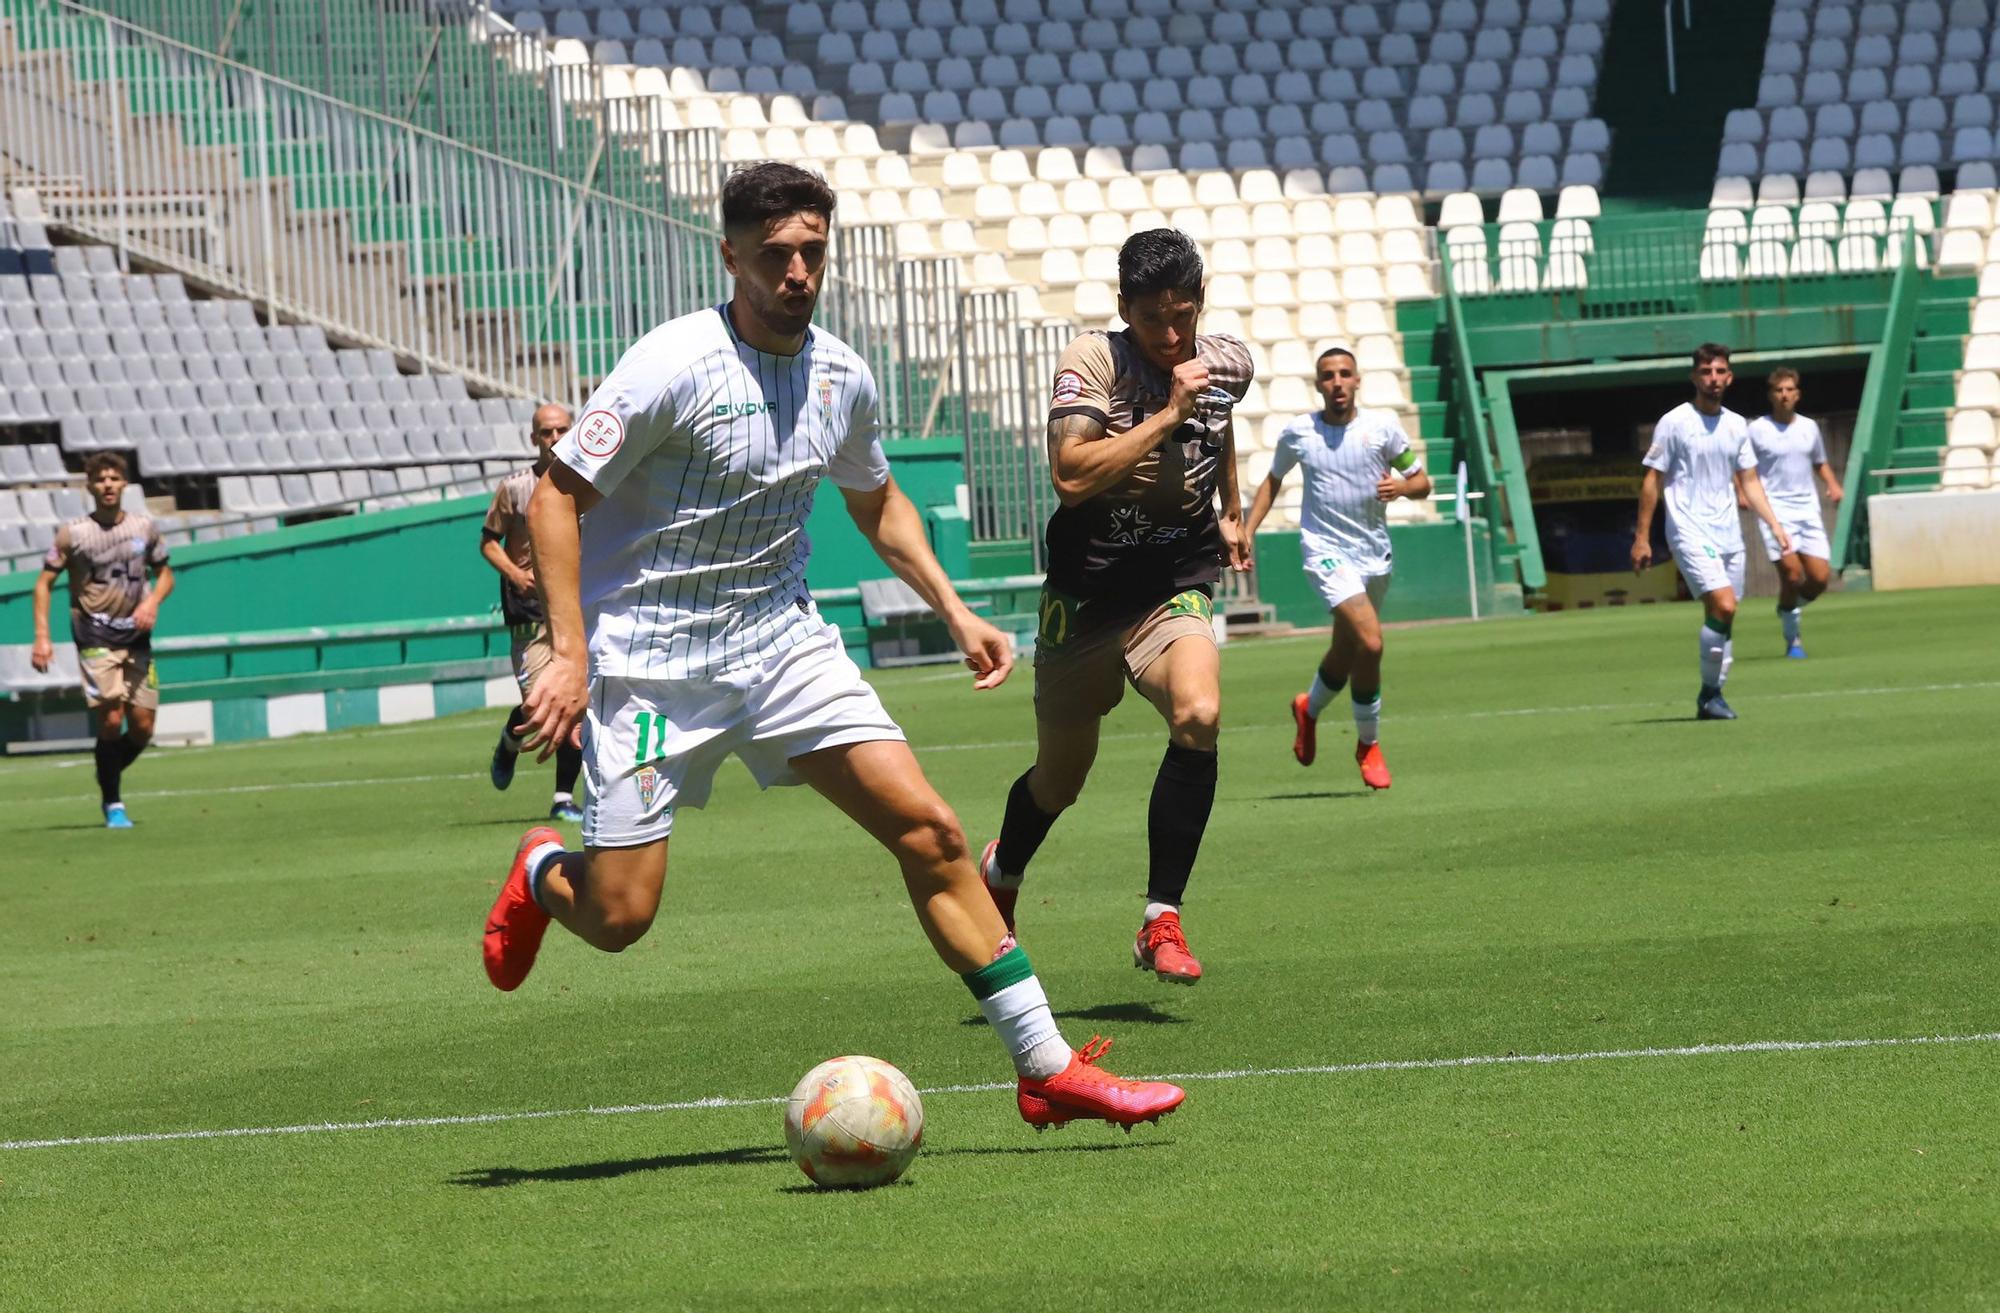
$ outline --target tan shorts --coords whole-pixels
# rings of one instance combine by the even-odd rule
[[[529,695],[538,676],[553,659],[553,648],[547,624],[523,623],[511,627],[512,644],[511,655],[513,670],[524,700]]]
[[[153,665],[150,649],[86,648],[78,651],[87,705],[92,708],[107,705],[127,705],[155,710],[159,705],[158,673]]]
[[[1077,630],[1083,602],[1044,586],[1034,661],[1037,717],[1054,721],[1077,716],[1103,717],[1118,705],[1128,680],[1136,682],[1177,639],[1195,636],[1213,644],[1213,603],[1206,591],[1197,588],[1180,592],[1150,610],[1110,622],[1092,622],[1086,615],[1082,633]]]

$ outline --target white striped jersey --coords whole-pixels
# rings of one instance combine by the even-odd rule
[[[1748,435],[1756,454],[1760,479],[1775,510],[1816,515],[1820,510],[1819,496],[1813,480],[1813,469],[1827,461],[1823,437],[1815,420],[1796,413],[1790,423],[1781,428],[1771,416],[1760,417],[1749,424]]]
[[[1706,416],[1690,402],[1679,405],[1659,420],[1642,464],[1663,474],[1662,500],[1667,511],[1669,532],[1697,544],[1708,544],[1725,553],[1741,551],[1743,546],[1734,475],[1737,470],[1755,468],[1758,461],[1742,416],[1724,407],[1716,416]]]
[[[1302,552],[1309,559],[1333,556],[1365,575],[1389,573],[1392,558],[1385,506],[1376,495],[1376,485],[1390,469],[1406,474],[1422,467],[1393,412],[1357,407],[1354,419],[1345,425],[1330,422],[1319,412],[1299,416],[1280,433],[1269,473],[1280,481],[1296,465],[1305,470],[1300,523]]]
[[[626,352],[553,452],[605,498],[581,518],[580,587],[594,674],[637,679],[681,679],[754,665],[795,645],[817,628],[805,579],[809,545],[805,527],[821,477],[854,491],[879,489],[890,476],[879,438],[877,384],[858,353],[815,326],[797,356],[767,355],[738,338],[725,305],[675,319],[650,332]]]

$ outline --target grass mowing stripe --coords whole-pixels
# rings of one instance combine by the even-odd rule
[[[2000,1031],[1969,1034],[1826,1040],[1766,1041],[1560,1053],[1477,1055],[1449,1058],[1394,1060],[1165,1074],[1141,1079],[1215,1082],[1247,1079],[1456,1069],[1519,1065],[1554,1065],[1596,1061],[1751,1054],[1812,1052],[2000,1042]],[[482,1125],[583,1116],[605,1117],[712,1109],[772,1106],[785,1102],[784,1096],[709,1096],[682,1101],[414,1118],[390,1118],[351,1122],[327,1122],[277,1126],[135,1133],[0,1142],[1,1151],[392,1129]],[[987,1082],[921,1088],[920,1095],[996,1092],[1014,1087],[1012,1082]]]

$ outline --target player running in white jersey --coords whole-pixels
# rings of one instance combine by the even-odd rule
[[[1297,418],[1281,432],[1268,476],[1256,491],[1246,529],[1253,536],[1273,505],[1286,475],[1296,466],[1305,470],[1300,539],[1305,570],[1331,612],[1333,634],[1309,690],[1293,697],[1294,755],[1302,766],[1315,760],[1317,717],[1349,682],[1357,736],[1356,759],[1363,781],[1372,789],[1388,789],[1392,783],[1378,740],[1383,643],[1379,607],[1390,583],[1392,558],[1385,506],[1401,496],[1419,500],[1430,494],[1433,484],[1393,413],[1356,407],[1359,374],[1354,354],[1343,347],[1331,347],[1318,356],[1315,381],[1324,409]]]
[[[1757,458],[1742,417],[1721,404],[1733,377],[1728,347],[1708,342],[1694,351],[1692,377],[1695,396],[1658,420],[1646,456],[1631,558],[1636,573],[1652,564],[1651,529],[1655,510],[1663,500],[1667,509],[1667,537],[1679,571],[1705,609],[1698,647],[1701,681],[1696,718],[1704,720],[1734,720],[1736,715],[1721,694],[1732,660],[1731,626],[1744,585],[1744,548],[1737,502],[1739,494],[1767,526],[1780,550],[1791,550],[1789,534],[1774,512],[1757,473]]]
[[[593,395],[532,497],[528,519],[555,652],[528,697],[529,734],[545,758],[580,726],[589,786],[581,852],[565,852],[556,831],[540,826],[523,837],[486,926],[483,957],[492,983],[511,991],[527,977],[551,917],[595,948],[618,953],[647,933],[659,905],[675,809],[704,805],[716,769],[734,752],[762,786],[808,782],[895,854],[919,920],[940,957],[963,978],[1017,1066],[1019,1113],[1037,1127],[1090,1118],[1128,1125],[1173,1111],[1184,1092],[1168,1083],[1122,1081],[1094,1065],[1103,1041],[1074,1053],[1061,1037],[1039,981],[982,885],[957,817],[929,785],[899,729],[845,652],[839,631],[815,612],[806,583],[806,519],[822,477],[839,487],[849,513],[881,559],[943,618],[983,690],[1001,684],[1013,666],[1006,637],[964,606],[930,548],[919,513],[891,477],[878,435],[876,382],[856,352],[811,323],[824,272],[835,195],[820,177],[789,165],[765,162],[733,173],[723,185],[721,255],[736,284],[729,303],[666,323],[636,343]]]
[[[1782,550],[1767,525],[1760,520],[1758,525],[1767,553],[1778,568],[1780,591],[1777,609],[1789,658],[1805,659],[1801,636],[1802,608],[1824,592],[1830,580],[1830,550],[1812,474],[1818,473],[1829,501],[1836,505],[1843,499],[1842,485],[1827,459],[1823,438],[1816,421],[1797,412],[1801,391],[1799,373],[1788,365],[1772,370],[1766,384],[1772,413],[1751,422],[1748,431],[1766,494],[1790,538],[1790,550]]]

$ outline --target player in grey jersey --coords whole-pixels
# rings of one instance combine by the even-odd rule
[[[808,782],[893,853],[920,923],[940,957],[963,978],[1016,1067],[1018,1112],[1037,1128],[1083,1118],[1129,1125],[1172,1112],[1184,1093],[1171,1083],[1122,1081],[1096,1065],[1102,1044],[1071,1051],[1057,1027],[1040,983],[981,882],[956,816],[930,786],[902,734],[846,653],[838,629],[819,618],[805,584],[805,522],[822,479],[832,481],[873,550],[943,618],[983,690],[1001,684],[1013,666],[1006,636],[968,610],[931,550],[919,512],[891,477],[879,438],[875,379],[858,354],[811,322],[824,270],[835,195],[816,174],[768,162],[733,173],[722,188],[723,262],[736,281],[730,302],[664,324],[633,347],[593,395],[530,500],[529,525],[555,653],[528,698],[528,730],[545,757],[580,728],[589,786],[581,852],[566,852],[557,832],[542,826],[524,835],[486,924],[483,952],[488,979],[505,991],[525,981],[551,918],[596,948],[617,953],[647,933],[659,905],[676,807],[703,805],[720,762],[736,754],[762,786]],[[824,886],[808,882],[801,899],[824,897]]]

